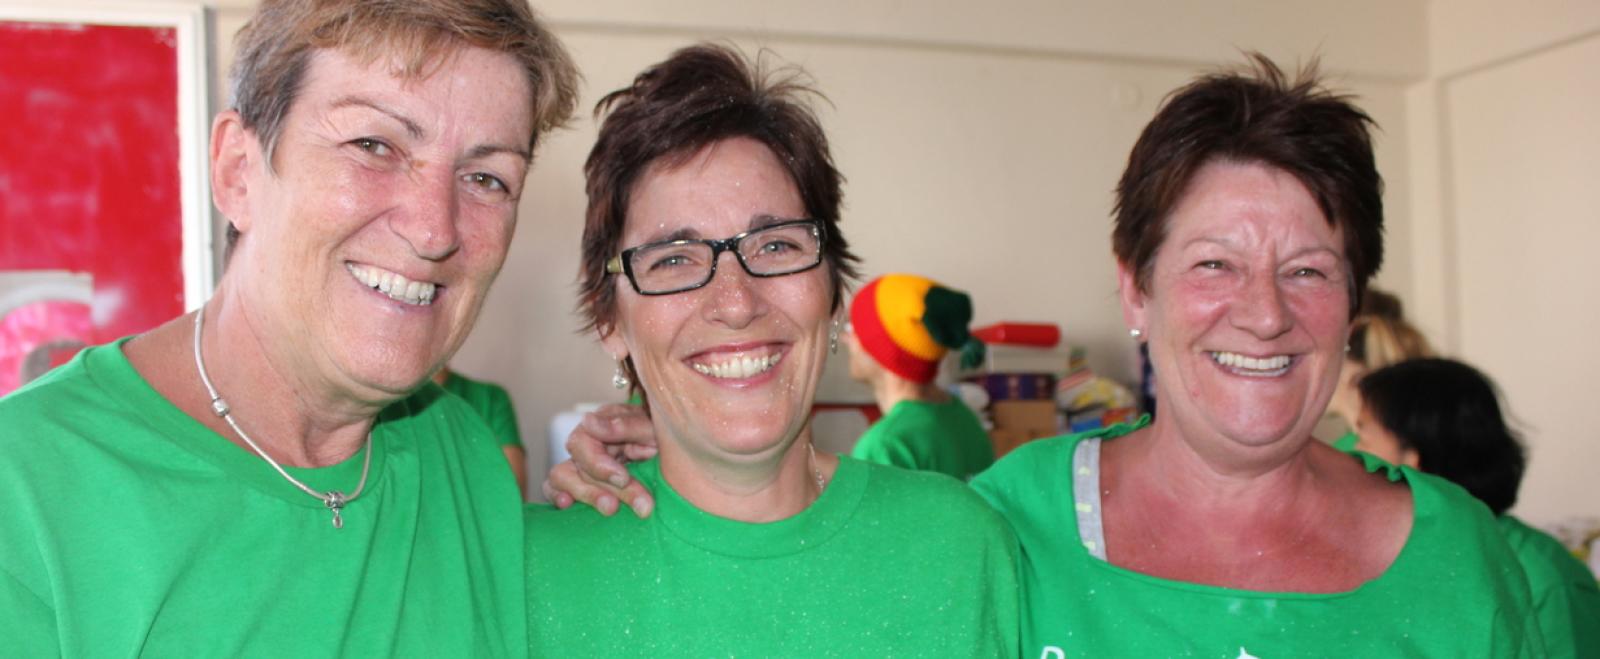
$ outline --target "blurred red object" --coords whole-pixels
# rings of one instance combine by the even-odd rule
[[[1002,322],[973,330],[972,335],[991,345],[1013,345],[1049,348],[1054,347],[1059,343],[1061,335],[1060,327],[1052,323],[1034,323]]]

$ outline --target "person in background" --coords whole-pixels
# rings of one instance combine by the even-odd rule
[[[212,298],[195,311],[145,333],[93,348],[0,401],[0,637],[7,656],[355,656],[522,657],[526,650],[520,502],[493,437],[471,408],[428,381],[464,341],[508,250],[533,152],[575,107],[577,74],[564,48],[522,0],[263,0],[236,39],[229,108],[215,117],[210,141],[212,201],[230,222],[228,263]]]
[[[842,178],[833,165],[823,129],[801,99],[811,92],[792,71],[769,72],[727,47],[702,44],[677,51],[598,103],[605,117],[584,169],[589,197],[580,263],[580,309],[618,364],[615,382],[639,387],[659,444],[659,457],[632,465],[632,474],[658,494],[651,518],[607,517],[592,509],[562,511],[539,505],[528,508],[526,549],[530,655],[539,657],[630,655],[689,656],[1016,656],[1016,548],[1006,524],[969,489],[943,476],[912,472],[817,452],[811,441],[810,412],[854,259],[839,228]]]
[[[1490,379],[1472,366],[1448,359],[1425,358],[1405,361],[1367,373],[1358,384],[1364,407],[1358,422],[1360,441],[1356,450],[1447,479],[1461,486],[1489,507],[1529,580],[1540,629],[1551,657],[1600,658],[1600,591],[1594,575],[1553,537],[1528,525],[1508,512],[1516,501],[1526,462],[1525,449],[1503,417],[1497,389]]]
[[[434,375],[433,380],[445,390],[465,400],[485,421],[509,464],[519,492],[526,492],[526,460],[515,410],[508,392],[500,385],[467,377],[446,366]]]
[[[870,386],[883,416],[860,437],[850,454],[858,459],[910,469],[943,473],[965,481],[990,466],[995,460],[993,444],[976,415],[964,404],[934,383],[942,359],[949,349],[961,350],[962,367],[971,368],[982,362],[984,344],[968,332],[973,310],[969,296],[916,275],[888,274],[871,281],[857,293],[850,306],[850,323],[843,337],[849,349],[850,377]]]
[[[1433,356],[1434,352],[1425,337],[1405,318],[1401,301],[1395,295],[1376,289],[1369,289],[1362,301],[1361,310],[1353,321],[1337,388],[1329,404],[1329,412],[1342,419],[1347,432],[1332,442],[1335,448],[1347,452],[1355,449],[1359,438],[1355,429],[1362,407],[1357,381],[1370,371],[1406,360]]]

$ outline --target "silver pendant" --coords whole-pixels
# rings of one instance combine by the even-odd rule
[[[325,498],[325,506],[332,511],[332,523],[335,529],[339,529],[343,527],[342,514],[342,509],[346,502],[345,496],[341,492],[335,491],[330,491]]]

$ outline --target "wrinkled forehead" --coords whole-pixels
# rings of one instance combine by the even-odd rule
[[[1294,250],[1324,248],[1344,257],[1343,227],[1328,217],[1323,206],[1305,183],[1287,170],[1257,161],[1212,160],[1196,171],[1166,217],[1161,252],[1175,242],[1182,244],[1197,240],[1214,241],[1241,247],[1272,247]]]
[[[531,141],[533,129],[532,98],[529,83],[520,65],[508,54],[462,44],[453,49],[433,53],[425,65],[416,68],[399,52],[367,57],[342,49],[318,49],[310,54],[292,106],[287,109],[291,115],[303,110],[325,112],[333,108],[370,102],[377,107],[389,106],[400,113],[422,111],[437,113],[452,112],[473,123],[476,133],[510,133],[523,146]]]

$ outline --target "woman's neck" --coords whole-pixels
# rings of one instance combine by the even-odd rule
[[[786,519],[802,512],[820,496],[821,490],[832,478],[838,464],[838,457],[813,451],[809,428],[780,451],[768,458],[737,462],[706,455],[696,455],[671,438],[661,442],[659,463],[663,476],[676,492],[699,509],[717,516],[744,522],[763,523]],[[657,436],[665,436],[658,426]]]
[[[197,312],[206,314],[201,335],[205,369],[219,396],[226,400],[232,416],[254,442],[279,463],[299,467],[319,467],[342,462],[363,448],[376,416],[387,402],[366,401],[340,395],[333,386],[317,386],[315,379],[273,360],[242,307],[223,283],[212,300]],[[131,365],[164,397],[205,426],[245,450],[251,450],[235,430],[213,412],[210,397],[201,380],[194,356],[194,316],[184,315],[130,341],[124,348]]]
[[[950,395],[935,384],[914,382],[885,371],[872,382],[875,400],[881,412],[887,414],[901,401],[909,400],[933,403],[942,403],[950,400]]]
[[[1399,553],[1409,533],[1411,509],[1408,488],[1366,473],[1353,459],[1307,439],[1288,454],[1263,459],[1263,450],[1244,450],[1232,460],[1220,460],[1197,446],[1205,443],[1162,432],[1154,426],[1101,445],[1101,500],[1108,560],[1121,567],[1162,578],[1240,589],[1303,592],[1343,592],[1381,575]]]

